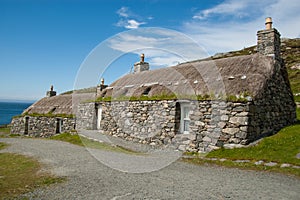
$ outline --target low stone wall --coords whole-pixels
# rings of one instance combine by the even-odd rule
[[[17,134],[26,135],[34,137],[49,137],[53,135],[57,134],[57,120],[58,118],[54,117],[41,117],[43,116],[35,117],[29,116],[25,116],[23,117],[13,118],[12,122],[11,123],[11,133],[13,134]],[[62,121],[61,127],[59,133],[65,132],[69,132],[75,129],[75,119],[73,118],[59,118]],[[27,125],[28,124],[26,129],[26,118],[28,118]]]

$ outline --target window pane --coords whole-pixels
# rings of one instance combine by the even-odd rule
[[[189,118],[189,109],[190,111],[189,107],[184,107],[184,118]]]
[[[188,120],[184,120],[184,131],[189,131],[189,125],[190,121]]]

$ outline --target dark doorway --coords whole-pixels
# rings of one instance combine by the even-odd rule
[[[29,117],[25,117],[25,126],[24,135],[28,135],[29,125]]]
[[[176,133],[180,133],[180,126],[181,112],[180,103],[178,102],[176,102],[175,115],[175,131]]]
[[[56,121],[56,133],[61,133],[62,129],[62,119],[61,118],[57,118]]]

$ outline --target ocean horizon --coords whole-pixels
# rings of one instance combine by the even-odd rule
[[[16,102],[11,101],[1,102],[0,100],[0,125],[5,125],[10,123],[11,121],[13,116],[19,115],[27,108],[34,103],[32,102],[14,101]]]

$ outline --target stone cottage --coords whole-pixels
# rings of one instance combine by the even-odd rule
[[[145,62],[143,53],[140,62],[134,63],[134,72],[122,77],[107,87],[102,83],[98,89],[96,102],[79,104],[76,115],[77,119],[76,123],[77,129],[97,129],[103,133],[145,144],[156,145],[172,145],[183,151],[206,152],[225,145],[233,145],[238,146],[247,144],[258,139],[275,133],[283,127],[294,123],[296,118],[295,105],[289,82],[285,65],[280,56],[280,33],[272,25],[272,18],[266,18],[266,29],[257,32],[257,53],[250,55],[245,55],[227,58],[198,60],[180,64],[176,66],[153,70],[149,70],[149,63]]]
[[[266,18],[266,29],[257,32],[257,52],[251,55],[245,55],[227,58],[196,60],[161,69],[150,70],[149,63],[145,62],[143,53],[140,61],[134,64],[134,73],[125,75],[108,86],[104,85],[104,79],[97,88],[96,94],[78,94],[75,99],[73,94],[67,94],[57,95],[52,86],[47,96],[34,104],[24,111],[22,115],[13,119],[11,124],[13,133],[45,137],[58,133],[78,129],[93,129],[103,133],[144,144],[157,145],[171,145],[182,151],[207,152],[219,147],[229,145],[238,146],[247,144],[258,139],[275,133],[282,128],[295,122],[296,118],[296,109],[287,74],[285,65],[280,55],[280,34],[272,25],[271,18]],[[91,99],[83,103],[83,99]]]
[[[31,136],[36,137],[48,137],[57,134],[65,132],[69,132],[75,130],[76,126],[76,119],[73,111],[73,107],[77,104],[73,101],[72,94],[66,94],[56,95],[56,91],[53,90],[53,86],[51,86],[50,91],[47,91],[46,95],[47,96],[36,102],[24,111],[20,116],[16,116],[12,119],[11,126],[11,133],[15,134],[19,134]],[[90,94],[77,94],[76,99],[80,99],[91,98]]]

